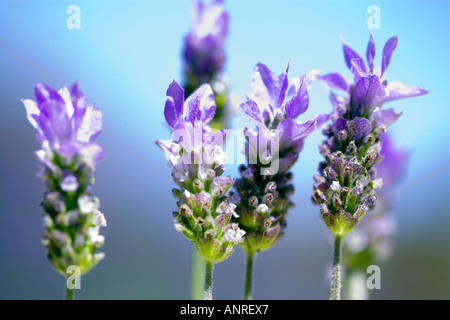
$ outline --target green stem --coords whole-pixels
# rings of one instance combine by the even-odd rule
[[[66,284],[65,300],[73,300],[74,296],[74,289],[69,289]]]
[[[341,300],[341,247],[341,243],[342,235],[336,235],[335,238],[334,248],[333,255],[332,278],[331,291],[331,295],[330,300]]]
[[[193,244],[191,252],[191,285],[190,283],[191,291],[191,300],[202,300],[203,296],[203,282],[205,269],[204,268],[204,263],[203,259],[200,255],[195,245]]]
[[[244,296],[244,300],[251,300],[252,298],[252,276],[254,257],[254,253],[252,252],[247,252],[246,273],[245,283]]]
[[[206,267],[205,270],[205,277],[204,296],[204,300],[213,300],[212,297],[212,287],[213,267],[213,263],[208,261],[204,263]]]

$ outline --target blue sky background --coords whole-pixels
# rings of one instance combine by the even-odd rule
[[[36,176],[37,161],[33,153],[39,146],[20,99],[33,97],[33,85],[40,80],[57,89],[78,80],[89,102],[95,102],[104,114],[104,129],[98,140],[105,147],[106,157],[98,167],[93,193],[101,199],[101,209],[109,222],[103,230],[106,240],[103,250],[107,258],[83,278],[78,297],[88,299],[189,299],[189,265],[190,243],[174,230],[171,215],[176,203],[171,194],[173,183],[163,155],[153,141],[170,137],[163,115],[166,88],[172,80],[182,81],[180,53],[183,38],[189,27],[190,1],[175,0],[157,1],[4,1],[0,3],[0,213],[0,299],[60,299],[65,281],[51,269],[40,243],[42,231],[39,204],[42,198],[43,184]],[[450,214],[449,108],[450,2],[443,1],[317,1],[227,0],[226,5],[230,13],[230,33],[227,43],[228,62],[226,72],[232,94],[241,100],[250,89],[251,70],[257,62],[263,62],[278,75],[290,61],[289,76],[298,76],[317,67],[324,72],[341,72],[350,80],[350,74],[343,61],[341,35],[349,46],[364,56],[369,34],[366,22],[370,15],[365,11],[369,5],[379,5],[381,12],[381,29],[372,30],[377,49],[376,64],[381,65],[381,53],[385,40],[398,34],[399,43],[387,72],[388,80],[397,80],[427,89],[429,95],[388,103],[402,116],[392,128],[395,140],[412,153],[407,175],[399,187],[396,209],[398,224],[395,255],[382,268],[382,289],[374,293],[374,298],[450,298],[450,252],[449,248]],[[310,200],[313,175],[321,158],[316,149],[323,138],[318,130],[310,136],[294,170],[296,190],[293,201],[298,205],[290,212],[286,235],[274,248],[259,255],[256,262],[254,297],[258,299],[328,299],[328,285],[323,275],[331,256],[326,230]],[[242,295],[244,256],[239,248],[231,257],[216,267],[214,296],[219,299],[240,299]],[[331,109],[326,89],[316,82],[310,90],[310,108],[301,120]],[[67,6],[77,4],[81,10],[81,30],[69,30],[66,26]],[[249,124],[237,113],[232,124],[238,128]],[[227,174],[235,176],[237,166],[228,166]]]

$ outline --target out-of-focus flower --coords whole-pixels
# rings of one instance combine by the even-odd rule
[[[99,199],[90,195],[94,179],[93,175],[97,164],[103,157],[103,148],[94,141],[102,129],[102,115],[99,109],[94,105],[89,105],[77,82],[68,89],[64,87],[58,92],[43,83],[36,83],[35,88],[36,101],[27,99],[23,100],[27,113],[28,120],[37,131],[37,137],[41,144],[41,149],[35,153],[43,166],[41,175],[45,182],[46,187],[44,200],[42,204],[45,230],[42,243],[48,250],[48,258],[57,271],[65,275],[69,266],[75,265],[80,268],[81,273],[85,273],[105,256],[101,253],[96,253],[97,248],[103,244],[105,238],[99,234],[99,228],[107,225],[103,215],[99,210]]]
[[[213,0],[208,2],[198,1],[192,1],[190,29],[183,42],[183,64],[185,81],[183,86],[187,96],[191,95],[195,90],[203,84],[209,83],[214,91],[216,99],[216,114],[210,124],[213,128],[217,128],[221,129],[225,127],[229,111],[226,104],[227,86],[224,76],[224,72],[226,60],[226,55],[225,44],[228,33],[229,14],[225,9],[223,0]]]

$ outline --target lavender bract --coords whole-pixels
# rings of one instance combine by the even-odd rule
[[[274,75],[263,63],[258,63],[253,70],[252,79],[252,92],[248,96],[248,100],[240,106],[242,113],[257,127],[256,131],[245,128],[244,133],[247,139],[246,152],[248,164],[240,167],[241,177],[235,182],[235,192],[232,192],[231,199],[237,203],[237,212],[239,216],[236,220],[246,233],[245,241],[240,245],[246,252],[250,254],[267,249],[274,245],[284,231],[288,209],[293,206],[290,197],[294,191],[290,169],[297,160],[304,145],[305,138],[323,122],[328,119],[328,115],[320,115],[303,123],[297,122],[296,118],[307,110],[309,103],[308,89],[314,79],[315,72],[295,78],[288,79],[288,68],[278,76]]]
[[[235,245],[243,241],[244,232],[236,224],[230,222],[231,217],[236,214],[234,210],[236,206],[227,199],[226,192],[233,183],[233,178],[222,176],[227,158],[221,146],[226,131],[212,132],[208,124],[214,116],[215,108],[214,95],[211,87],[207,84],[203,85],[184,101],[184,91],[175,81],[168,87],[164,114],[167,122],[173,130],[172,140],[157,140],[156,143],[164,152],[172,171],[172,178],[179,188],[173,190],[174,196],[179,199],[177,203],[178,211],[174,212],[175,228],[186,236],[190,241],[194,242],[202,258],[208,263],[217,263],[227,258],[233,252]]]
[[[330,96],[333,107],[331,118],[331,125],[327,125],[322,131],[327,138],[322,144],[319,149],[325,160],[319,164],[319,173],[314,176],[315,181],[313,198],[314,202],[320,205],[321,216],[327,226],[333,234],[341,236],[353,229],[369,208],[375,205],[377,198],[374,190],[382,186],[381,179],[377,178],[375,167],[382,159],[381,150],[381,135],[397,120],[400,115],[391,109],[382,109],[384,103],[397,99],[422,95],[428,92],[420,88],[408,86],[396,81],[388,82],[385,77],[385,72],[391,60],[392,54],[397,45],[398,37],[393,37],[388,40],[383,48],[381,69],[374,66],[375,45],[371,34],[366,52],[368,69],[361,57],[344,43],[343,47],[345,62],[354,75],[354,83],[349,84],[341,74],[332,73],[317,77],[331,89]],[[342,93],[339,97],[334,91]]]
[[[226,61],[225,43],[228,33],[229,14],[225,9],[223,0],[213,0],[208,2],[196,1],[192,2],[190,29],[189,33],[185,37],[183,43],[183,63],[185,82],[183,86],[187,96],[191,95],[195,90],[203,84],[209,83],[213,89],[216,100],[216,112],[214,118],[210,123],[210,126],[221,129],[225,127],[227,114],[226,105],[226,101],[227,87],[223,79],[223,75]]]
[[[47,257],[56,270],[65,275],[69,266],[75,265],[79,267],[81,273],[85,273],[104,257],[104,253],[96,253],[97,249],[104,243],[104,237],[98,233],[100,227],[106,226],[106,221],[103,215],[99,210],[99,199],[91,196],[95,167],[103,157],[103,148],[93,140],[101,133],[102,125],[102,115],[99,109],[94,105],[89,105],[77,82],[68,89],[64,87],[58,92],[43,83],[36,83],[35,88],[36,101],[27,99],[23,100],[27,113],[28,120],[37,131],[37,137],[41,144],[41,149],[35,153],[42,165],[40,176],[44,179],[46,187],[44,200],[42,204],[45,230],[42,243],[48,251]]]

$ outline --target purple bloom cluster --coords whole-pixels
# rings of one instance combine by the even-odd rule
[[[375,205],[377,198],[374,189],[382,187],[381,179],[377,178],[375,166],[383,159],[381,152],[382,135],[392,123],[396,121],[400,115],[391,109],[382,109],[383,103],[398,99],[422,95],[428,92],[418,87],[407,86],[397,81],[389,82],[385,79],[385,73],[398,42],[397,37],[393,37],[388,40],[383,48],[381,68],[374,67],[375,47],[372,35],[370,35],[366,56],[368,67],[358,54],[345,44],[343,45],[344,57],[348,68],[352,71],[354,78],[354,83],[349,84],[340,74],[334,73],[318,76],[319,80],[326,84],[331,90],[330,94],[333,110],[331,117],[332,123],[324,128],[323,132],[327,137],[320,147],[320,153],[325,157],[325,161],[321,162],[319,168],[319,173],[314,176],[315,181],[313,198],[316,203],[320,205],[321,215],[326,224],[334,235],[344,235],[354,227],[369,208]],[[339,97],[334,91],[342,93]]]
[[[186,80],[187,95],[190,95],[196,88],[205,83],[211,83],[221,78],[226,60],[226,55],[224,45],[228,32],[228,24],[229,16],[224,7],[223,0],[214,0],[209,2],[193,1],[192,6],[190,31],[185,37],[184,41],[183,56]]]
[[[164,114],[167,122],[173,130],[172,140],[157,140],[156,143],[164,152],[172,171],[172,176],[179,189],[174,189],[173,194],[178,200],[178,211],[173,213],[176,229],[184,234],[189,240],[194,242],[200,254],[205,261],[214,263],[222,261],[232,253],[236,244],[242,242],[244,233],[236,224],[230,222],[231,216],[236,216],[234,204],[229,202],[226,192],[233,183],[232,178],[221,176],[225,170],[224,164],[228,160],[221,146],[225,134],[224,130],[213,132],[208,124],[214,116],[215,108],[214,95],[210,86],[205,83],[184,101],[184,90],[174,81],[168,88]]]
[[[320,115],[303,123],[295,119],[307,110],[309,103],[308,89],[316,76],[314,72],[295,78],[288,79],[288,67],[278,77],[262,63],[258,63],[253,70],[252,79],[252,91],[248,96],[248,100],[240,106],[242,113],[256,126],[256,130],[245,128],[244,133],[247,139],[246,150],[248,164],[240,167],[241,177],[235,182],[235,192],[231,194],[231,199],[238,204],[237,208],[239,225],[246,231],[246,238],[241,246],[249,253],[267,249],[274,245],[283,232],[286,224],[287,210],[294,205],[289,198],[293,193],[292,173],[288,172],[297,160],[304,145],[305,138],[323,122],[328,119],[328,115]]]
[[[77,83],[73,84],[69,89],[63,88],[58,92],[43,83],[36,83],[35,88],[36,101],[27,99],[23,100],[27,113],[28,120],[37,131],[37,137],[41,144],[41,149],[36,152],[37,157],[43,165],[41,175],[45,182],[46,188],[44,200],[42,204],[45,230],[42,244],[48,249],[48,258],[57,271],[66,274],[67,268],[72,265],[77,265],[82,273],[86,272],[103,258],[103,254],[94,252],[104,243],[104,237],[99,234],[99,228],[106,225],[105,218],[99,210],[99,199],[90,195],[96,165],[103,157],[103,148],[94,141],[102,129],[102,114],[96,106],[88,104]]]

